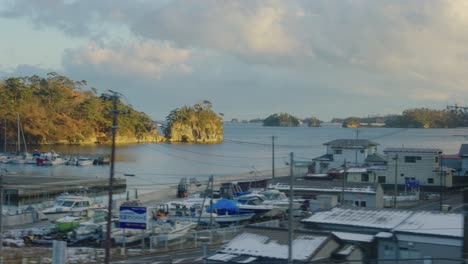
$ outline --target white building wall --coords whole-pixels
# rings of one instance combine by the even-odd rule
[[[463,157],[462,160],[461,164],[461,168],[462,170],[460,174],[466,176],[468,176],[468,159],[467,157]]]
[[[401,152],[397,153],[393,152],[389,152],[387,155],[387,161],[388,163],[386,177],[386,184],[395,184],[395,168],[397,171],[397,184],[405,184],[407,178],[413,180],[419,180],[420,185],[435,186],[440,186],[440,174],[434,171],[438,169],[439,164],[437,159],[438,155],[430,153],[415,153]],[[405,161],[405,157],[411,157],[420,157],[420,160],[416,160],[415,162],[409,162]],[[396,153],[398,157],[397,163],[394,159]],[[432,179],[432,182],[429,180]]]

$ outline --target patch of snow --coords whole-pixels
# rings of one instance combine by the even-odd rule
[[[419,200],[419,197],[416,195],[408,195],[404,196],[397,196],[396,199],[398,201],[415,201]],[[395,196],[384,196],[383,199],[386,200],[393,201],[394,197]]]
[[[206,259],[211,260],[219,261],[226,262],[227,262],[234,258],[238,257],[238,255],[226,254],[218,253]]]
[[[331,232],[335,235],[342,240],[350,241],[367,242],[372,242],[374,238],[374,236],[355,233],[341,232]]]
[[[380,238],[389,238],[393,237],[393,234],[388,232],[380,232],[376,234],[375,237]]]
[[[249,233],[244,233],[237,236],[232,240],[221,250],[223,253],[236,254],[271,258],[284,259],[288,259],[288,246],[280,244],[276,241],[272,240],[268,237]],[[298,260],[306,260],[313,255],[314,252],[326,241],[327,237],[323,236],[317,236],[303,235],[293,240],[293,259]]]
[[[414,212],[413,215],[405,220],[393,230],[397,231],[413,233],[426,234],[432,234],[449,236],[458,237],[463,237],[463,223],[464,219],[462,214],[448,214],[428,212]]]
[[[346,256],[352,253],[353,250],[354,252],[355,247],[352,245],[346,245],[344,248],[337,252],[337,254],[341,255],[345,255]]]

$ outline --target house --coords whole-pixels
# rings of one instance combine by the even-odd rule
[[[346,168],[345,173],[345,178],[347,182],[351,182],[372,183],[380,183],[384,184],[385,182],[387,171],[387,166],[371,166],[369,167],[356,167]]]
[[[411,181],[417,182],[418,185],[427,189],[433,189],[442,185],[446,187],[453,187],[452,175],[447,168],[440,168],[440,164],[439,160],[442,153],[442,149],[428,148],[387,148],[383,151],[387,156],[387,174],[385,178],[385,184],[393,184],[404,185]]]
[[[265,227],[247,227],[243,232],[235,237],[230,241],[220,250],[206,259],[213,263],[287,263],[289,254],[288,239],[288,230],[283,228]],[[342,242],[330,232],[316,232],[304,230],[295,230],[293,236],[293,241],[292,260],[296,263],[310,263],[316,261],[324,262],[336,260],[347,262],[358,263],[362,262],[362,253],[360,247]]]
[[[362,207],[383,208],[383,190],[379,184],[370,182],[366,183],[349,182],[337,181],[338,180],[331,181],[309,180],[302,178],[295,178],[293,187],[295,196],[306,198],[315,198],[319,195],[328,195],[336,197],[338,201],[344,201],[344,204],[354,206]],[[268,188],[280,190],[288,196],[290,187],[290,177],[276,177],[278,178],[268,180]]]
[[[362,139],[338,139],[323,144],[326,146],[326,154],[325,154],[312,160],[315,162],[315,173],[327,173],[329,170],[334,169],[343,168],[346,163],[354,164],[355,166],[365,164],[368,157],[376,154],[378,144],[374,142],[368,140]]]
[[[460,174],[462,176],[468,176],[468,144],[462,144],[459,151],[458,155],[461,159]]]
[[[399,263],[415,263],[414,261],[404,262],[405,259],[425,259],[427,264],[433,258],[435,263],[454,263],[451,259],[461,259],[463,250],[463,214],[458,214],[428,211],[415,211],[405,210],[336,207],[330,210],[316,212],[311,216],[301,221],[306,229],[332,231],[342,239],[347,237],[349,241],[354,241],[362,246],[364,258],[378,259],[380,263],[394,263],[388,260],[395,260]]]

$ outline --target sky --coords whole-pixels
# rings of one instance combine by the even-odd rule
[[[263,118],[275,113],[286,112],[300,118],[315,117],[325,121],[339,117],[399,114],[406,109],[421,107],[440,109],[452,104],[467,105],[468,55],[468,0],[292,0],[288,1],[278,0],[131,0],[0,0],[0,78],[36,75],[45,76],[47,72],[57,72],[75,80],[86,80],[101,93],[111,90],[123,93],[123,101],[146,113],[155,120],[163,120],[173,109],[186,105],[193,105],[201,100],[210,100],[216,112],[224,114],[224,120]]]

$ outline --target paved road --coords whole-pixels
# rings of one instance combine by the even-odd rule
[[[174,252],[170,254],[156,255],[149,256],[129,257],[129,259],[112,261],[112,263],[117,264],[170,264],[168,263],[175,264],[202,263],[203,263],[203,251],[200,249],[196,250],[178,252]],[[217,251],[213,249],[209,249],[207,253],[208,257]]]
[[[456,192],[448,193],[443,195],[442,198],[442,204],[446,205],[450,205],[452,207],[451,212],[462,213],[463,211],[463,200],[462,202],[463,193],[458,191]],[[412,209],[423,210],[434,210],[439,211],[440,209],[440,199],[438,198],[433,198],[433,199],[422,201],[416,205],[409,206],[404,208]]]

